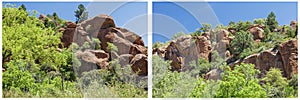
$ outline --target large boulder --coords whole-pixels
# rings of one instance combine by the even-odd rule
[[[58,29],[60,30],[58,31],[63,33],[61,37],[60,38],[60,39],[63,44],[58,46],[60,47],[58,48],[68,47],[72,44],[75,32],[76,26],[76,24],[72,22],[67,22],[65,23],[67,27],[65,28]]]
[[[91,40],[89,36],[88,35],[90,34],[83,30],[83,27],[80,26],[79,25],[76,29],[74,34],[73,41],[79,45],[80,46],[81,46],[85,43],[83,42],[87,42],[91,43]]]
[[[143,54],[147,55],[147,48],[141,45],[133,44],[133,47],[132,45],[129,51],[130,54],[134,55],[139,54]]]
[[[220,40],[224,40],[223,39],[228,37],[229,35],[229,31],[225,30],[226,29],[222,29],[216,32],[217,38],[217,42],[219,42]]]
[[[255,25],[250,26],[248,30],[253,36],[253,39],[256,40],[260,40],[264,38],[263,34],[264,32],[263,28],[265,28],[263,26],[255,24]]]
[[[90,34],[91,37],[95,37],[97,36],[100,29],[114,28],[116,27],[113,19],[111,16],[103,14],[99,15],[95,17],[88,19],[84,21],[79,24],[82,28],[83,26],[84,31],[85,31]]]
[[[101,50],[87,50],[83,51],[78,51],[76,52],[76,56],[78,57],[81,62],[81,66],[78,70],[80,76],[82,72],[84,72],[89,71],[95,69],[104,69],[109,65],[108,60],[108,56],[109,58],[108,54]],[[99,58],[102,57],[104,58]]]
[[[119,63],[122,67],[127,66],[125,65],[129,65],[131,60],[134,56],[130,54],[123,54],[118,57]],[[115,58],[114,57],[114,59],[115,59]]]
[[[139,45],[144,46],[144,42],[143,42],[141,37],[133,32],[130,31],[124,28],[112,28],[112,31],[118,35],[118,36],[123,38],[131,42],[131,43]]]
[[[290,26],[295,30],[297,30],[297,22],[298,21],[294,20],[290,22]]]
[[[166,49],[165,59],[167,60],[171,60],[172,62],[171,61],[172,70],[175,71],[175,70],[177,71],[181,71],[184,65],[184,58],[177,47],[177,45],[173,42],[172,41]]]
[[[211,51],[211,47],[210,40],[208,40],[206,36],[199,36],[193,37],[190,35],[186,35],[184,36],[178,37],[177,39],[173,41],[168,45],[166,49],[165,58],[166,60],[170,60],[172,61],[171,64],[175,70],[180,71],[184,69],[184,70],[189,69],[188,65],[190,62],[195,60],[197,64],[198,62],[198,58],[202,58],[208,60]]]
[[[284,70],[287,76],[287,78],[290,78],[292,73],[297,74],[298,72],[298,44],[297,39],[293,39],[295,40],[291,40],[281,44],[280,45],[278,49],[281,56],[281,58],[283,62],[283,64]]]
[[[76,28],[77,26],[77,24],[69,21],[65,23],[66,27],[69,28]]]
[[[137,75],[140,75],[147,76],[148,72],[148,66],[147,68],[148,64],[148,60],[146,55],[142,54],[138,54],[134,56],[130,62],[131,65],[132,63],[132,67],[131,67],[134,73],[135,72],[139,74]]]

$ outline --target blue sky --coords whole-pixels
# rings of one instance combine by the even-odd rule
[[[178,3],[170,2],[153,2],[153,44],[157,41],[164,42],[170,39],[174,35],[172,34],[180,32],[189,33],[194,32],[197,28],[201,27],[201,23],[209,23],[213,26],[220,24],[227,25],[231,21],[237,22],[241,20],[245,21],[249,20],[252,21],[257,18],[267,18],[268,14],[272,11],[274,12],[278,21],[280,25],[284,25],[289,24],[291,20],[297,20],[297,2],[208,2],[210,3],[204,2],[176,2]]]
[[[147,19],[147,2],[91,2],[93,3],[87,2],[3,2],[3,6],[7,3],[13,4],[17,6],[18,7],[22,4],[24,4],[28,11],[36,10],[40,13],[37,14],[51,14],[54,12],[56,12],[60,18],[71,21],[75,22],[76,19],[74,15],[74,11],[78,9],[78,4],[82,4],[86,7],[90,17],[96,16],[100,14],[107,14],[112,16],[117,26],[126,28],[140,35],[146,44],[148,44],[147,39],[148,28]]]

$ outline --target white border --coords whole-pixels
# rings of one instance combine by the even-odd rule
[[[148,3],[148,11],[147,9],[148,13],[148,42],[147,40],[148,44],[148,98],[151,99],[152,97],[152,7],[153,9],[152,4],[152,0],[149,0]]]

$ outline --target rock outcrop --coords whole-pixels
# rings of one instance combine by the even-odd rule
[[[264,30],[264,26],[255,24],[255,25],[250,26],[248,30],[253,36],[253,40],[255,41],[259,41],[263,39],[264,38],[263,34],[264,32],[263,28]]]
[[[78,51],[76,52],[76,56],[78,57],[81,63],[81,66],[78,71],[79,75],[83,72],[88,71],[95,69],[104,69],[109,65],[108,62],[109,55],[103,51],[101,50],[85,50],[84,52],[80,51]]]
[[[292,40],[291,40],[287,42],[283,43],[280,45],[278,50],[283,63],[283,67],[286,74],[289,79],[291,75],[291,73],[297,74],[298,72],[298,46],[297,42],[298,43],[296,39]]]
[[[85,42],[92,43],[93,38],[100,40],[101,50],[88,50],[80,51],[76,52],[77,57],[81,60],[82,65],[80,69],[79,68],[80,72],[87,71],[94,69],[105,68],[108,66],[108,62],[114,59],[118,59],[121,65],[123,66],[132,64],[132,68],[133,72],[139,71],[138,75],[147,75],[147,49],[144,45],[142,38],[138,35],[124,28],[120,28],[116,26],[112,17],[107,15],[100,15],[93,18],[84,21],[78,24],[71,22],[67,22],[65,28],[60,29],[63,33],[61,40],[63,44],[59,47],[61,48],[65,47],[69,47],[73,42],[82,47]],[[117,47],[118,50],[112,52],[108,47],[109,42],[110,43]],[[89,49],[95,49],[94,47]]]
[[[173,70],[180,71],[184,70],[189,69],[189,63],[194,60],[197,62],[199,60],[196,60],[200,57],[207,60],[209,59],[209,57],[211,50],[211,45],[210,40],[208,40],[206,36],[199,36],[193,37],[190,35],[184,35],[186,36],[182,36],[173,41],[167,46],[166,51],[164,55],[164,57],[166,60],[170,60],[172,61],[171,64]],[[160,49],[158,50],[162,50],[164,49]]]
[[[234,66],[243,62],[244,63],[250,63],[255,65],[255,68],[260,70],[261,72],[262,73],[258,76],[261,77],[263,77],[270,68],[277,68],[281,70],[284,77],[291,78],[291,75],[292,73],[297,74],[298,72],[298,62],[297,54],[298,56],[297,50],[298,52],[297,40],[294,39],[283,43],[278,47],[278,51],[276,48],[268,50],[262,52],[257,54],[253,54],[247,57],[242,60],[239,60],[233,63],[232,63],[228,65],[232,67],[230,68],[234,68]]]

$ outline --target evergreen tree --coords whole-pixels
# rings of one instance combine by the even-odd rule
[[[26,11],[26,8],[24,4],[22,4],[19,8],[19,10],[23,10]]]
[[[275,12],[272,12],[268,15],[267,20],[267,25],[269,26],[269,30],[273,32],[274,32],[274,30],[278,27],[278,23],[276,19],[276,17],[274,13]]]
[[[81,5],[78,5],[78,10],[75,11],[76,23],[79,23],[87,19],[88,19],[88,11],[87,13],[86,9],[83,4],[79,4]]]

